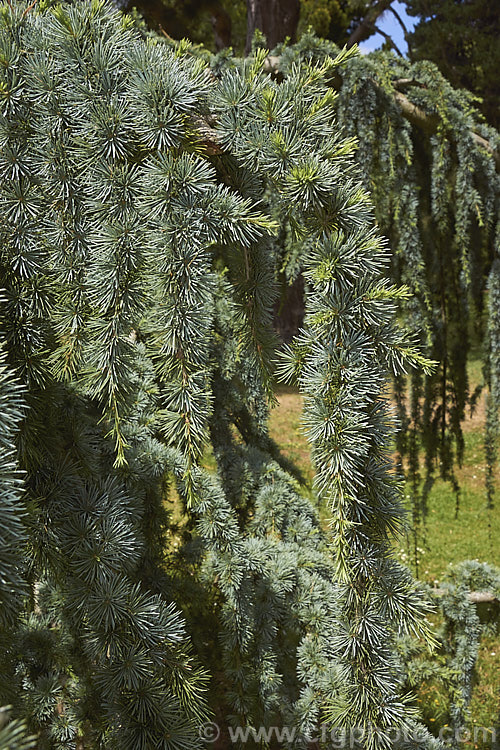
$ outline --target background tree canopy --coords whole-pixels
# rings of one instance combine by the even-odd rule
[[[310,28],[319,36],[341,45],[359,43],[379,31],[379,18],[391,13],[402,28],[409,47],[409,59],[413,62],[424,60],[432,61],[453,87],[467,89],[478,97],[477,106],[491,125],[499,129],[500,89],[497,76],[499,57],[497,40],[500,34],[500,23],[496,0],[442,0],[430,3],[426,0],[401,0],[408,14],[417,18],[415,29],[408,29],[395,7],[394,0],[262,0],[226,2],[222,0],[205,0],[198,2],[182,0],[141,0],[126,6],[130,10],[136,6],[153,27],[162,29],[176,40],[186,37],[195,42],[200,42],[213,51],[232,46],[237,54],[250,50],[251,39],[257,28],[263,33],[271,49],[288,36],[293,42]],[[387,49],[396,48],[392,39],[385,34]]]
[[[408,14],[419,16],[419,22],[408,40],[411,47],[411,59],[416,60],[429,59],[436,64],[441,72],[454,87],[467,89],[482,99],[477,105],[488,122],[498,129],[500,125],[500,85],[498,79],[498,73],[500,62],[498,39],[500,33],[498,5],[494,0],[476,0],[472,2],[444,0],[430,4],[424,0],[408,0],[407,5]]]

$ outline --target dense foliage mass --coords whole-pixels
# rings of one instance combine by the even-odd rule
[[[397,305],[410,294],[385,278],[391,259],[375,227],[369,200],[353,160],[354,144],[335,124],[336,97],[329,81],[347,65],[345,54],[316,63],[292,61],[279,80],[265,73],[266,53],[258,51],[250,61],[205,61],[156,39],[142,39],[130,20],[96,0],[41,12],[20,4],[0,8],[0,171],[0,208],[3,359],[0,382],[2,462],[0,585],[1,702],[38,734],[38,748],[110,748],[139,750],[203,747],[198,728],[215,709],[222,722],[244,727],[287,726],[295,731],[288,745],[302,748],[322,723],[365,729],[365,747],[390,747],[394,729],[414,729],[416,720],[406,692],[400,638],[412,635],[432,644],[426,619],[429,599],[391,555],[391,540],[404,524],[399,484],[388,455],[395,428],[385,395],[388,378],[412,366],[427,371],[429,366],[396,318]],[[308,287],[305,328],[280,359],[282,375],[296,380],[305,398],[305,422],[317,471],[316,492],[331,510],[331,531],[323,531],[315,509],[266,433],[275,343],[272,332],[272,312],[284,250],[304,266]],[[432,748],[435,740],[421,728],[418,742]],[[204,468],[209,450],[217,461],[214,472]],[[21,736],[21,726],[3,730]]]
[[[379,52],[369,56],[348,58],[329,79],[329,85],[339,92],[334,106],[342,134],[358,139],[356,157],[365,186],[372,192],[377,223],[389,239],[393,252],[390,274],[395,283],[405,283],[413,293],[404,305],[405,323],[417,334],[423,351],[439,365],[425,376],[418,368],[411,372],[410,394],[407,399],[406,379],[395,379],[402,430],[397,441],[400,454],[407,459],[413,491],[415,519],[426,514],[426,498],[437,473],[454,484],[459,502],[459,488],[454,469],[463,457],[462,423],[468,409],[474,409],[479,393],[470,389],[467,367],[472,352],[481,354],[489,403],[486,451],[489,469],[487,492],[489,507],[493,504],[493,480],[499,431],[498,267],[500,248],[500,138],[496,131],[482,122],[467,91],[455,91],[431,62],[411,63],[390,53]],[[305,34],[297,45],[277,49],[278,57],[270,57],[273,69],[285,76],[299,60],[319,62],[338,51],[334,45]],[[284,270],[290,280],[301,270],[301,248],[283,245]],[[421,476],[419,449],[422,444],[425,451],[425,466]]]
[[[493,0],[441,0],[430,5],[424,0],[407,0],[407,13],[418,17],[418,23],[408,39],[411,48],[412,60],[431,60],[437,65],[442,73],[454,87],[466,89],[476,95],[480,99],[478,105],[489,123],[498,129],[500,125],[500,91],[498,83],[498,69],[500,62],[500,52],[497,42],[500,31],[500,22],[497,3]]]
[[[485,113],[489,124],[497,125],[496,48],[491,40],[497,34],[496,7],[488,0],[462,3],[444,0],[431,8],[417,0],[407,0],[408,11],[420,18],[414,33],[409,36],[411,62],[383,51],[364,57],[348,58],[327,83],[339,91],[335,111],[345,136],[358,138],[357,159],[365,185],[372,193],[378,223],[393,249],[391,276],[396,283],[406,283],[414,294],[405,311],[407,321],[419,334],[421,347],[439,365],[432,374],[423,377],[418,370],[413,373],[410,398],[406,401],[406,380],[397,383],[402,429],[397,443],[402,458],[407,459],[412,490],[415,535],[427,509],[427,498],[437,473],[455,487],[457,514],[460,506],[460,489],[455,469],[462,462],[464,445],[461,425],[468,411],[475,408],[480,390],[470,390],[467,366],[472,354],[482,356],[485,385],[488,390],[488,420],[485,447],[488,469],[486,493],[488,508],[493,506],[495,468],[499,437],[498,356],[495,292],[497,280],[500,148],[499,133],[485,123],[479,111]],[[297,45],[281,44],[272,53],[268,67],[278,78],[300,59],[321,63],[325,56],[336,56],[339,48],[306,32],[309,24],[324,36],[339,42],[360,40],[373,33],[375,21],[384,12],[394,12],[390,0],[373,0],[367,3],[301,0],[297,33],[302,37]],[[283,267],[289,282],[296,277],[302,265],[295,248],[282,247]],[[259,14],[260,26],[273,41],[291,33],[272,23],[280,13]],[[231,63],[231,52],[225,49],[211,63],[215,73]],[[226,13],[238,15],[238,35],[244,32],[242,4],[234,3]],[[417,452],[422,441],[425,451],[425,467],[421,473]],[[186,31],[196,34],[196,19],[188,13]],[[253,45],[266,45],[265,37],[258,33]],[[211,2],[212,21],[221,3]],[[483,98],[473,97],[463,86]]]

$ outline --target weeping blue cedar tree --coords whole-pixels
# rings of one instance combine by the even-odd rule
[[[395,377],[395,388],[400,426],[396,441],[402,469],[403,461],[411,495],[415,566],[418,572],[417,542],[425,540],[427,501],[437,475],[451,483],[456,496],[456,515],[460,513],[460,485],[455,469],[462,463],[464,450],[462,425],[468,411],[474,411],[483,386],[487,386],[488,414],[485,438],[487,467],[487,507],[493,507],[500,402],[498,391],[498,306],[495,301],[498,274],[500,198],[500,133],[483,121],[474,96],[464,89],[454,89],[430,60],[413,63],[390,52],[377,51],[371,54],[346,58],[329,78],[329,85],[339,92],[335,102],[336,122],[345,136],[357,138],[356,160],[364,186],[371,192],[377,224],[390,241],[392,252],[390,274],[395,283],[407,285],[412,293],[401,305],[407,326],[417,334],[422,351],[439,364],[429,374],[415,367],[407,378]],[[318,64],[339,51],[333,43],[306,32],[296,45],[279,45],[270,58],[272,71],[285,78],[293,66],[304,60]],[[302,268],[303,247],[286,237],[282,245],[283,271],[291,281]],[[471,389],[468,366],[472,357],[482,359],[484,382]],[[215,58],[214,70],[224,61]]]
[[[407,571],[392,559],[391,540],[404,524],[400,488],[388,454],[394,426],[385,395],[389,374],[430,367],[396,319],[397,304],[409,293],[385,280],[390,255],[374,227],[371,206],[353,161],[354,143],[340,136],[334,117],[335,95],[324,80],[346,57],[293,66],[281,84],[264,73],[265,52],[234,66],[215,80],[204,62],[153,39],[142,39],[129,20],[99,0],[38,11],[20,4],[0,7],[0,39],[2,107],[0,120],[2,329],[8,368],[1,386],[10,406],[0,414],[8,464],[3,475],[2,513],[19,544],[2,557],[2,643],[0,699],[37,734],[38,748],[113,748],[137,750],[203,747],[198,728],[215,708],[234,726],[286,726],[294,729],[289,747],[304,747],[322,724],[365,729],[366,748],[391,747],[394,728],[416,728],[416,715],[403,691],[395,640],[406,632],[433,642],[426,619],[429,604]],[[296,380],[305,397],[304,419],[316,468],[316,494],[331,510],[331,530],[325,533],[298,477],[268,437],[266,422],[272,395],[275,343],[271,325],[279,260],[277,236],[285,224],[307,248],[307,325],[280,359],[283,377]],[[165,497],[175,489],[182,527],[165,511]],[[201,458],[211,447],[217,468],[208,472]],[[419,743],[433,748],[435,741],[422,729]],[[23,415],[17,388],[23,388]]]

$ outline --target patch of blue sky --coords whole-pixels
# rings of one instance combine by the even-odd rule
[[[404,37],[404,32],[398,20],[391,10],[387,10],[376,20],[376,26],[382,30],[391,37],[398,49],[406,56],[408,51],[408,47]],[[392,4],[395,11],[400,17],[408,32],[412,31],[417,21],[417,17],[407,15],[406,10],[406,6],[401,2],[396,1]],[[377,33],[359,44],[360,51],[364,54],[366,54],[380,48],[383,44],[385,40],[381,34]]]

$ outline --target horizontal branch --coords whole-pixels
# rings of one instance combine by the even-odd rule
[[[414,78],[403,78],[399,79],[396,79],[392,81],[393,84],[396,89],[407,88],[413,86],[423,88],[427,88],[426,84],[423,83]]]
[[[374,24],[378,19],[390,6],[393,0],[380,0],[369,9],[366,15],[361,21],[351,34],[347,43],[348,49],[373,34]]]
[[[472,591],[468,593],[468,599],[473,603],[495,603],[500,601],[498,597],[491,592],[478,591]],[[435,588],[437,589],[432,589],[432,593],[437,596],[443,596],[449,593],[449,589],[441,588]]]
[[[393,91],[394,98],[400,109],[404,117],[415,126],[423,130],[429,134],[433,134],[437,132],[440,120],[439,116],[434,114],[429,114],[409,100],[407,96],[399,91]],[[492,145],[489,141],[471,129],[471,135],[476,144],[486,150],[494,159],[497,171],[500,171],[500,154]],[[269,73],[275,73],[279,72],[279,57],[269,55],[266,59],[264,70]],[[411,85],[419,85],[419,83],[410,79],[399,79],[395,83],[401,87],[405,87]],[[339,90],[342,84],[341,76],[338,74],[333,82],[333,88]],[[376,81],[372,81],[376,87]]]
[[[394,91],[394,99],[399,106],[404,117],[415,126],[431,134],[436,132],[439,124],[440,119],[438,115],[433,114],[429,114],[414,104],[402,93],[398,91]]]
[[[411,102],[405,95],[398,91],[394,91],[394,97],[401,109],[403,116],[416,126],[431,134],[436,132],[440,121],[439,117],[433,114],[429,114]],[[471,129],[470,134],[477,145],[485,149],[494,158],[497,171],[500,171],[500,154],[495,149],[489,141]]]

